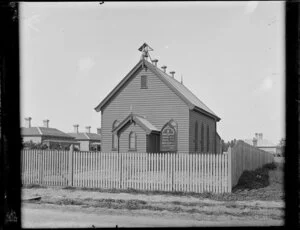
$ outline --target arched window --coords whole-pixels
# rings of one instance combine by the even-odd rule
[[[136,143],[137,139],[136,134],[135,132],[130,132],[129,137],[129,150],[136,150]]]
[[[201,152],[204,152],[204,126],[202,122],[201,129]]]
[[[118,139],[117,134],[112,134],[112,150],[117,150],[118,146]],[[115,120],[113,123],[112,128],[112,130],[119,125],[119,121]]]
[[[199,151],[198,150],[198,123],[196,120],[195,127],[195,152]]]
[[[209,152],[210,141],[209,138],[209,127],[207,124],[207,152]]]

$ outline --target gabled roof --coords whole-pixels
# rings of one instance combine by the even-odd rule
[[[199,112],[201,112],[216,119],[218,121],[221,119],[211,110],[200,100],[186,87],[174,78],[165,73],[157,67],[147,61],[143,59],[138,62],[134,67],[121,81],[101,102],[95,109],[98,113],[102,109],[105,104],[110,101],[117,92],[124,86],[127,81],[129,81],[136,71],[145,66],[148,68],[157,76],[173,91],[189,106],[189,108]]]
[[[112,130],[113,133],[117,133],[129,124],[134,123],[138,124],[147,134],[154,133],[158,133],[161,131],[157,128],[150,122],[144,118],[138,115],[131,113],[122,121],[121,121],[119,125]]]
[[[77,140],[84,140],[97,141],[101,141],[101,136],[100,134],[92,133],[86,133],[81,132],[77,133],[68,133],[69,135],[73,137]]]
[[[62,137],[70,139],[73,139],[73,137],[55,128],[37,127],[29,127],[31,128],[22,127],[21,130],[21,135],[24,136],[45,136],[58,137]]]

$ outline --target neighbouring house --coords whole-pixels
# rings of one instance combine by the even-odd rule
[[[86,132],[79,132],[78,128],[79,126],[80,125],[76,124],[74,126],[74,132],[67,134],[75,138],[75,140],[80,144],[76,146],[78,146],[80,151],[101,151],[101,129],[99,128],[97,128],[97,133],[91,133],[90,131],[91,127],[90,126],[86,126]]]
[[[269,152],[273,154],[275,156],[279,155],[281,150],[281,147],[278,145],[273,144],[272,142],[268,140],[263,138],[263,133],[255,133],[255,137],[252,138],[254,139],[245,139],[244,141],[249,144],[267,152]]]
[[[146,43],[138,49],[143,53],[141,59],[119,83],[100,103],[95,109],[97,112],[101,112],[101,126],[102,130],[101,143],[102,152],[173,152],[188,153],[199,152],[220,153],[221,139],[217,133],[217,123],[221,119],[188,89],[183,83],[178,81],[174,76],[175,72],[171,71],[169,75],[166,70],[167,66],[162,66],[160,70],[157,66],[158,59],[148,61],[150,48]]]
[[[43,126],[39,126],[33,127],[31,125],[31,117],[27,117],[26,119],[25,117],[25,127],[21,127],[21,135],[24,143],[25,142],[31,142],[37,144],[43,144],[47,145],[50,149],[55,147],[60,146],[64,148],[69,148],[71,144],[77,144],[74,137],[71,136],[55,128],[50,128],[49,125],[49,120],[44,120],[43,122]]]

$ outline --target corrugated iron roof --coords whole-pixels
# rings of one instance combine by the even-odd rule
[[[276,145],[270,141],[266,139],[258,139],[257,142],[257,147],[275,147],[278,145]],[[247,144],[253,145],[253,139],[245,139],[244,142],[249,143]]]
[[[217,117],[217,115],[210,109],[196,96],[184,85],[177,81],[177,80],[166,73],[151,63],[147,61],[144,62],[146,62],[148,67],[153,70],[154,69],[166,80],[167,80],[169,84],[170,84],[192,104],[200,108]]]
[[[113,133],[118,132],[124,128],[125,126],[126,128],[126,124],[133,122],[137,123],[147,134],[149,134],[153,132],[160,132],[160,130],[156,128],[153,124],[144,118],[138,115],[131,113],[124,119],[124,120],[119,123],[119,125],[112,130]]]
[[[88,133],[81,132],[77,133],[68,133],[69,135],[73,137],[77,140],[86,140],[101,141],[101,135],[94,133]]]
[[[192,108],[190,109],[197,109],[197,108],[201,111],[210,115],[217,119],[219,122],[220,118],[210,109],[198,98],[186,87],[175,79],[170,76],[151,63],[145,60],[140,60],[142,61],[138,62],[135,66],[121,81],[100,103],[95,109],[95,110],[99,112],[102,108],[113,96],[130,78],[141,66],[145,64],[150,70],[166,83],[167,87],[168,86]]]
[[[22,127],[21,130],[21,135],[24,136],[47,136],[58,137],[62,137],[66,138],[73,139],[73,137],[55,128],[37,127],[29,127],[31,128]]]
[[[137,115],[135,115],[135,119],[136,119],[142,123],[146,128],[152,131],[159,131],[157,132],[161,131],[156,127],[149,121],[142,117]]]

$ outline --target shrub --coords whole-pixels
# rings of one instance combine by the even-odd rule
[[[274,162],[266,164],[262,167],[269,170],[274,170],[278,167],[277,166]]]
[[[253,171],[244,171],[240,178],[239,179],[238,183],[235,187],[234,190],[239,189],[247,189],[251,190],[252,189],[256,189],[268,186],[269,184],[269,179],[268,170],[265,168],[260,168]]]

